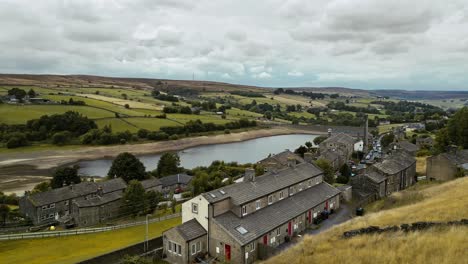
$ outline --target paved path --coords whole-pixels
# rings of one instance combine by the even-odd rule
[[[353,206],[349,204],[340,203],[340,208],[337,212],[333,214],[326,220],[321,223],[319,228],[312,230],[307,230],[304,234],[316,235],[325,231],[331,228],[336,225],[340,224],[349,220],[352,219]],[[292,241],[288,243],[284,243],[280,245],[276,248],[278,250],[276,254],[294,245],[302,240],[303,235],[300,237],[295,237]]]

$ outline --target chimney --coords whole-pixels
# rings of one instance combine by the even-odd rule
[[[330,127],[328,130],[328,137],[330,137],[332,133],[332,129]]]
[[[288,157],[287,161],[288,167],[292,167],[291,168],[295,167],[296,163],[296,159],[295,159],[292,157]]]
[[[250,181],[253,182],[255,181],[255,170],[252,168],[246,168],[244,178],[244,182]]]
[[[365,119],[364,132],[364,138],[363,151],[366,153],[368,149],[368,115],[365,115]]]
[[[304,154],[304,158],[305,162],[310,163],[312,163],[314,158],[313,153],[307,152],[305,153]]]

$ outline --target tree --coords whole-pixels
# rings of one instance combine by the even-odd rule
[[[72,167],[66,167],[60,168],[55,171],[52,179],[50,184],[53,189],[59,188],[65,186],[63,185],[77,184],[81,182],[81,178],[78,175],[78,171],[79,167],[76,165]]]
[[[13,96],[17,99],[21,101],[26,95],[28,93],[22,89],[17,88],[13,88],[9,90],[8,89],[8,94],[9,96]]]
[[[313,146],[313,144],[311,142],[307,141],[306,143],[305,141],[305,146],[310,150]]]
[[[395,137],[393,133],[388,133],[384,135],[381,140],[381,143],[383,147],[387,147],[388,146],[394,141]]]
[[[147,202],[146,197],[145,190],[141,183],[137,180],[131,180],[125,190],[123,197],[123,202],[124,206],[123,206],[125,213],[131,214],[133,216],[137,216],[141,212],[147,212]]]
[[[0,218],[2,222],[2,225],[6,225],[5,224],[10,212],[10,207],[9,207],[5,204],[0,204]]]
[[[341,175],[337,178],[337,182],[339,183],[346,184],[348,183],[351,176],[351,170],[347,164],[343,164],[340,170]]]
[[[152,190],[146,193],[146,199],[149,211],[148,213],[152,213],[155,209],[157,209],[158,204],[161,199],[161,194]]]
[[[109,171],[107,175],[110,178],[120,177],[128,183],[132,180],[142,180],[146,178],[145,166],[143,164],[140,160],[130,153],[126,152],[120,154],[115,158]]]
[[[60,131],[62,132],[58,132],[53,135],[52,140],[53,144],[61,146],[64,145],[70,141],[72,135],[71,134],[69,131]]]
[[[315,137],[313,141],[314,144],[317,145],[318,145],[322,142],[328,138],[325,136],[317,136],[319,137]]]
[[[173,198],[171,201],[171,205],[172,213],[175,214],[176,212],[176,206],[177,204],[176,199]]]
[[[37,95],[35,91],[31,88],[28,92],[29,93],[27,93],[30,98],[33,98],[37,96],[35,95]]]
[[[45,192],[51,189],[51,187],[50,182],[46,181],[47,182],[42,182],[36,185],[35,186],[32,191],[33,195],[35,193]]]
[[[293,152],[301,156],[302,157],[304,157],[304,155],[307,151],[307,148],[302,145]]]
[[[324,181],[330,184],[333,184],[335,180],[334,177],[334,170],[329,161],[328,161],[324,159],[318,159],[315,163],[316,165],[324,171]]]
[[[18,132],[14,132],[9,135],[9,138],[6,144],[7,148],[15,148],[28,145],[28,141],[25,135],[25,134]]]
[[[159,177],[175,174],[179,172],[180,159],[177,153],[164,153],[161,157],[158,163],[156,171],[156,175]]]
[[[457,111],[449,120],[447,126],[448,139],[450,143],[461,147],[464,149],[468,149],[468,107],[464,107]]]

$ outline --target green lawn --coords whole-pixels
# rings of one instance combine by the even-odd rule
[[[67,111],[76,111],[92,119],[99,118],[113,117],[116,115],[114,113],[104,110],[86,106],[79,106],[57,105],[18,105],[0,104],[0,123],[13,124],[23,124],[32,119],[36,119],[44,115],[61,114]]]
[[[47,263],[51,264],[68,263],[75,263],[81,261],[134,244],[139,243],[144,241],[145,229],[145,225],[112,231],[92,234],[38,239],[4,241],[0,242],[0,263],[27,263],[31,264],[36,263]],[[157,223],[153,223],[149,225],[149,230],[150,238],[158,237],[164,231],[181,223],[181,218],[175,218]]]
[[[237,108],[233,108],[228,110],[227,111],[228,117],[231,116],[242,118],[245,117],[250,117],[254,118],[261,117],[264,115],[257,113],[245,110],[242,110]]]
[[[298,118],[302,117],[309,118],[316,118],[316,116],[315,115],[308,112],[289,112],[288,115],[293,116]]]
[[[139,128],[142,128],[147,129],[151,131],[156,131],[160,129],[161,127],[170,126],[180,126],[180,124],[174,121],[166,119],[154,118],[127,118],[123,119],[133,124]]]

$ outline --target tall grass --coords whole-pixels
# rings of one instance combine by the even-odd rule
[[[420,232],[406,233],[399,232],[376,235],[366,235],[348,239],[342,238],[343,231],[374,225],[381,226],[396,225],[421,221],[447,221],[468,218],[468,178],[462,178],[454,181],[434,186],[421,190],[417,188],[411,190],[421,196],[418,202],[397,208],[374,213],[349,221],[316,236],[307,236],[298,244],[279,255],[267,261],[267,263],[404,263],[468,263],[468,227],[439,228]]]

